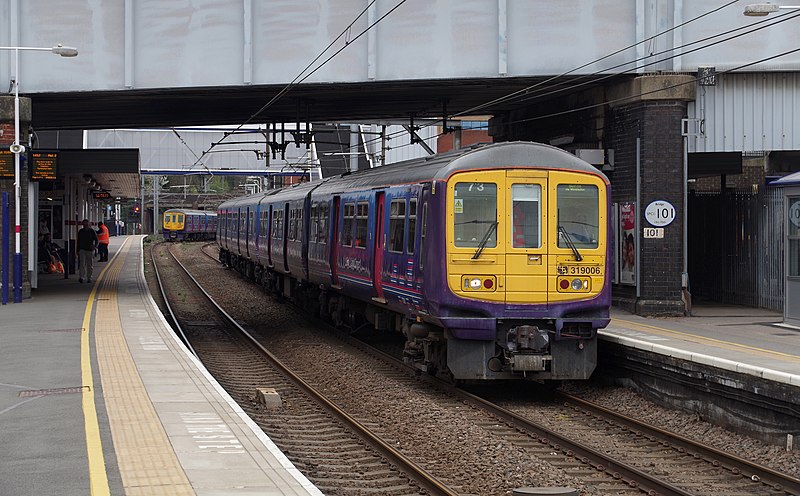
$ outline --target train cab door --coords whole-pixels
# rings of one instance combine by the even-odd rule
[[[548,276],[547,209],[548,205],[547,172],[543,171],[517,169],[506,171],[506,176],[504,208],[506,232],[504,237],[506,244],[506,263],[505,294],[507,305],[534,304],[546,305],[548,301]]]
[[[384,214],[385,192],[378,192],[376,195],[376,211],[374,239],[374,251],[373,255],[372,280],[376,295],[373,299],[381,303],[386,303],[382,287],[383,262],[386,237],[384,231]]]
[[[330,221],[331,231],[329,236],[331,249],[330,250],[331,285],[335,286],[339,286],[338,275],[338,254],[340,238],[340,209],[341,197],[335,196],[333,202],[333,207],[331,213]]]

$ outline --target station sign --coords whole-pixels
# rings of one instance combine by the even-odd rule
[[[643,237],[649,239],[664,239],[664,228],[644,227],[643,230]]]
[[[31,155],[30,171],[31,181],[55,181],[57,178],[57,172],[58,154],[55,152],[32,152]]]
[[[15,175],[14,154],[9,150],[0,150],[0,178],[9,178],[13,179]]]
[[[669,202],[662,200],[657,200],[650,203],[645,210],[645,218],[652,226],[661,227],[667,226],[673,222],[676,216],[676,212],[674,206]]]
[[[93,198],[96,199],[110,199],[111,197],[111,193],[107,191],[94,191],[93,194]]]

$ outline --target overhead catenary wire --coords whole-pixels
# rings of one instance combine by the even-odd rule
[[[314,59],[288,84],[284,88],[244,122],[233,131],[234,133],[251,122],[284,95],[290,91],[292,87],[303,82],[319,70],[355,41],[365,34],[404,4],[408,0],[401,0],[393,7],[354,37],[349,37],[353,26],[369,9],[377,0],[372,0],[342,32],[339,36],[335,39]],[[344,45],[327,58],[312,71],[304,76],[302,75],[317,61],[340,39],[347,34],[349,36]],[[198,163],[206,153],[221,142],[213,143],[209,150],[204,151],[198,159]]]
[[[525,93],[523,102],[561,92],[570,91],[586,85],[628,73],[641,67],[646,67],[660,63],[686,54],[691,53],[750,34],[757,31],[771,27],[780,23],[788,21],[800,16],[800,13],[792,12],[788,12],[772,19],[767,19],[741,27],[730,30],[711,36],[675,47],[664,50],[662,52],[619,64],[611,68],[605,69],[586,76],[581,76],[582,78],[600,74],[608,70],[635,63],[641,60],[657,55],[670,52],[690,46],[738,31],[747,30],[746,32],[720,40],[715,41],[696,48],[656,60],[654,60],[642,66],[638,66],[627,70],[603,76],[599,79],[595,79],[588,81],[583,81],[567,87],[563,87],[556,90],[544,93],[538,93],[531,95]],[[611,103],[616,103],[616,100],[599,103],[582,107],[525,119],[510,121],[505,124],[513,124],[573,113],[602,106]],[[784,56],[793,52],[789,51],[754,62],[745,64],[727,70],[715,72],[718,74],[723,74],[732,72],[738,70],[760,63]],[[436,126],[440,124],[444,121],[444,116],[443,119],[436,120],[421,127]],[[399,135],[403,135],[403,131],[397,131],[388,136],[389,138]],[[452,115],[457,116],[466,115],[471,109],[454,114]],[[430,137],[429,139],[436,138],[447,133],[443,131]],[[529,86],[526,90],[534,89],[544,82]],[[396,146],[395,148],[400,148],[413,145],[413,143]],[[510,95],[519,95],[522,90],[518,90]],[[591,62],[580,67],[584,67],[595,63]],[[554,86],[544,88],[539,91],[544,91]],[[632,45],[622,50],[626,50],[636,45]],[[699,77],[688,82],[698,81]],[[474,108],[486,108],[481,106],[473,107]],[[627,98],[630,99],[638,97],[636,96]],[[600,60],[608,57],[606,56],[597,60]],[[550,78],[546,81],[550,81],[554,78]]]

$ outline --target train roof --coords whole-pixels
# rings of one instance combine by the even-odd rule
[[[598,169],[565,150],[541,143],[527,142],[503,142],[505,143],[475,145],[467,149],[410,160],[377,168],[346,174],[323,183],[315,193],[326,193],[366,188],[390,184],[405,184],[446,179],[454,173],[461,171],[512,167],[539,168],[554,168],[578,171],[597,175],[609,184],[607,177]]]
[[[174,209],[169,209],[164,212],[164,214],[168,213],[183,213],[186,215],[212,215],[216,216],[217,215],[216,211],[210,210],[202,210],[188,209],[172,208]]]
[[[313,188],[315,194],[330,194],[352,190],[367,189],[389,185],[399,185],[446,179],[454,173],[461,171],[514,167],[559,169],[577,171],[592,174],[600,177],[608,184],[608,179],[600,170],[569,152],[546,144],[531,142],[505,142],[501,143],[476,145],[448,153],[439,154],[327,178],[321,182],[302,183],[290,187],[231,200],[220,205],[221,209],[261,202],[265,196],[280,193],[281,201],[289,201],[303,197]]]

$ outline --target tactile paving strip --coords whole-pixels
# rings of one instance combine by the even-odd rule
[[[126,496],[163,494],[178,495],[195,495],[194,491],[180,464],[144,387],[123,335],[117,299],[117,289],[119,276],[128,252],[127,248],[106,272],[101,284],[96,312],[94,329],[99,371],[116,454]]]

